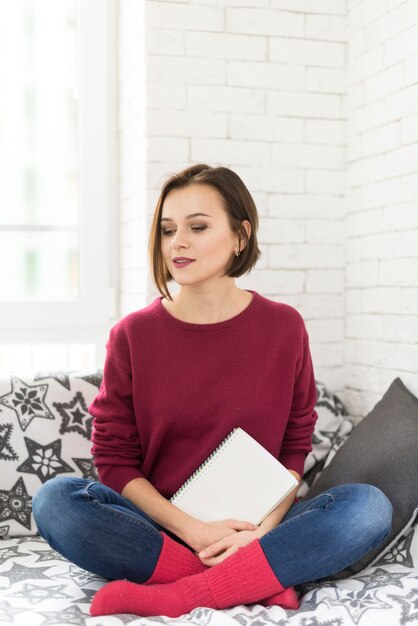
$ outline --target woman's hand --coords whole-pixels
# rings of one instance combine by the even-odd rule
[[[208,556],[203,557],[201,552],[197,554],[204,565],[211,567],[218,564],[232,554],[237,551],[239,547],[244,547],[256,539],[261,537],[263,533],[261,529],[257,526],[258,530],[243,530],[227,536],[220,540],[206,547],[203,552]]]
[[[190,537],[185,541],[197,554],[208,547],[215,545],[221,540],[228,536],[233,536],[242,531],[250,531],[259,530],[259,526],[250,522],[231,519],[209,522],[201,522],[194,527]]]

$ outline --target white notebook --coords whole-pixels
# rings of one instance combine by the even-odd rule
[[[229,434],[171,498],[170,502],[186,513],[205,522],[217,521],[229,518],[260,524],[298,484],[297,478],[260,444],[240,427],[232,430]]]

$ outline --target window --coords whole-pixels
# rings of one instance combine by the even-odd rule
[[[2,97],[0,101],[0,162],[2,175],[0,185],[0,369],[24,367],[83,367],[101,363],[106,335],[116,316],[117,271],[116,114],[116,0],[15,0],[2,4],[0,24],[0,74]],[[95,360],[95,345],[102,350]],[[77,360],[76,354],[90,354]],[[11,354],[16,355],[11,366]]]

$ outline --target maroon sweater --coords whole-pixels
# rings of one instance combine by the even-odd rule
[[[308,336],[303,319],[296,309],[286,304],[273,301],[252,290],[253,297],[246,309],[234,317],[222,322],[207,324],[188,323],[175,318],[163,307],[161,295],[144,308],[127,315],[111,328],[108,340],[103,379],[98,395],[87,409],[93,416],[92,450],[100,481],[119,493],[129,481],[138,477],[146,477],[165,498],[169,499],[233,428],[240,426],[286,466],[302,475],[306,456],[312,448],[312,435],[317,415],[314,408],[317,397]]]

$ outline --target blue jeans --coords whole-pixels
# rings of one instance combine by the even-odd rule
[[[109,579],[125,579],[140,583],[150,578],[157,564],[163,540],[160,530],[190,549],[185,542],[159,525],[126,498],[101,483],[81,478],[57,477],[47,481],[34,495],[32,505],[34,517],[40,534],[56,550],[70,561],[82,568]],[[295,502],[279,525],[261,538],[260,543],[270,566],[281,583],[286,587],[327,577],[350,565],[381,543],[390,531],[392,520],[392,505],[382,491],[368,484],[354,483],[334,487],[312,499]]]

